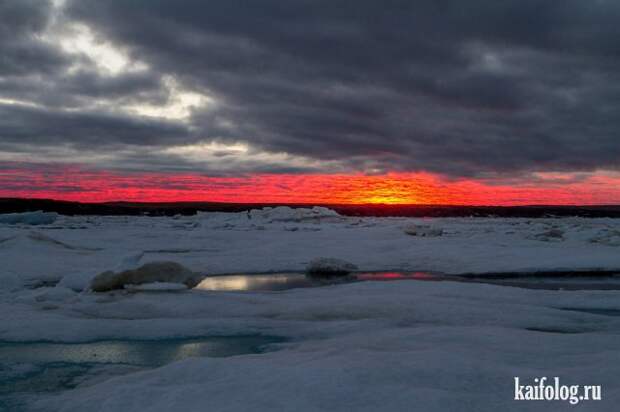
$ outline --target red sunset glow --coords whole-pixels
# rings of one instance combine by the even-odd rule
[[[557,205],[580,204],[586,205],[620,203],[620,179],[618,175],[596,173],[577,179],[570,175],[554,174],[539,175],[535,181],[486,181],[469,179],[449,180],[429,173],[394,173],[376,176],[335,174],[326,175],[258,174],[241,177],[210,177],[193,173],[175,174],[153,173],[122,173],[106,171],[89,171],[73,166],[46,168],[10,168],[0,171],[0,197],[13,197],[48,198],[87,202],[123,201],[160,202],[187,201],[200,201],[254,203],[410,204],[501,205],[553,204]]]

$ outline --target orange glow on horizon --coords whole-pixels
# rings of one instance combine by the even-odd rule
[[[146,202],[167,202],[190,201],[246,203],[382,204],[509,205],[544,204],[564,205],[571,204],[620,204],[620,173],[596,173],[578,176],[554,173],[539,174],[529,181],[507,180],[448,180],[437,175],[426,173],[392,173],[377,176],[336,174],[329,175],[259,174],[237,177],[216,177],[190,173],[127,173],[86,170],[77,166],[53,166],[0,168],[0,197],[47,198],[87,202],[123,201]]]

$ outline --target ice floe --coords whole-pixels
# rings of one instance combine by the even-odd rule
[[[58,213],[52,212],[35,211],[33,212],[14,213],[4,214],[0,214],[0,224],[19,225],[17,224],[26,225],[48,225],[54,223],[58,217]]]
[[[247,215],[249,219],[256,220],[261,220],[269,223],[274,222],[292,222],[315,221],[328,218],[340,218],[341,216],[336,212],[328,208],[316,206],[312,208],[293,208],[286,206],[279,206],[277,207],[267,207],[260,209],[251,210]]]
[[[159,283],[164,283],[167,287],[171,283],[182,284],[188,287],[193,287],[198,284],[204,276],[192,271],[180,264],[175,262],[163,261],[165,262],[153,262],[147,263],[137,268],[125,270],[118,272],[109,271],[103,272],[95,276],[91,281],[90,288],[96,292],[101,292],[118,289],[126,288],[127,286],[148,284]]]

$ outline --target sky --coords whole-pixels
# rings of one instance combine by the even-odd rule
[[[118,0],[0,0],[0,197],[39,197],[85,201],[188,201],[334,203],[515,204],[620,204],[620,2],[613,0],[383,0],[208,0]]]

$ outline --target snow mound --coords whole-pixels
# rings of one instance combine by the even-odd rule
[[[92,273],[79,271],[75,272],[69,273],[63,276],[58,283],[57,286],[67,288],[72,290],[78,292],[82,291],[88,288],[90,284],[90,280],[92,277]]]
[[[95,275],[92,266],[88,268],[74,268],[64,275],[58,284],[58,286],[66,287],[75,291],[82,291],[90,288],[91,282]],[[119,263],[109,271],[118,273],[137,268],[141,260],[145,254],[144,250],[126,255]],[[97,267],[101,271],[105,271],[105,269],[111,267],[108,265],[101,265]]]
[[[39,303],[48,302],[72,302],[76,300],[78,296],[76,292],[68,288],[56,286],[57,287],[43,287],[35,290],[31,297],[34,301]]]
[[[424,237],[438,237],[443,235],[443,229],[434,227],[429,225],[420,225],[414,224],[404,228],[404,232],[409,235],[413,236]]]
[[[39,232],[32,231],[26,236],[31,240],[38,242],[46,243],[46,244],[59,247],[66,249],[72,250],[89,251],[98,251],[102,248],[94,248],[83,246],[77,246],[66,243],[58,240]]]
[[[598,243],[609,246],[620,246],[620,231],[615,230],[603,229],[595,236],[590,239],[590,243]]]
[[[153,282],[151,283],[146,283],[138,285],[134,285],[130,284],[129,285],[125,285],[125,289],[132,291],[175,291],[186,290],[188,289],[187,285],[182,283],[168,282]]]
[[[100,292],[124,288],[128,285],[139,285],[157,282],[172,283],[181,283],[190,288],[198,284],[202,276],[190,270],[177,262],[164,261],[162,262],[153,262],[147,263],[135,269],[124,270],[119,272],[107,271],[99,274],[92,279],[90,286],[93,291]]]
[[[58,217],[58,213],[52,212],[34,211],[36,212],[11,213],[7,214],[0,214],[0,224],[8,224],[13,225],[17,224],[34,225],[42,225],[51,224],[55,222]]]
[[[560,229],[554,228],[534,235],[529,239],[547,242],[554,241],[556,242],[564,240],[564,236],[565,232]]]
[[[345,276],[349,275],[352,272],[358,270],[357,266],[344,260],[333,258],[317,258],[310,262],[306,269],[306,275],[313,277],[322,277]]]
[[[266,207],[261,209],[253,209],[248,213],[248,217],[253,220],[263,220],[267,222],[292,222],[315,221],[324,218],[340,218],[341,216],[335,211],[325,207],[301,208],[293,208],[286,206],[279,206],[274,208],[270,207]]]
[[[43,288],[35,294],[35,300],[40,302],[45,301],[64,301],[75,298],[77,296],[75,292],[68,288],[56,286],[57,287]]]

